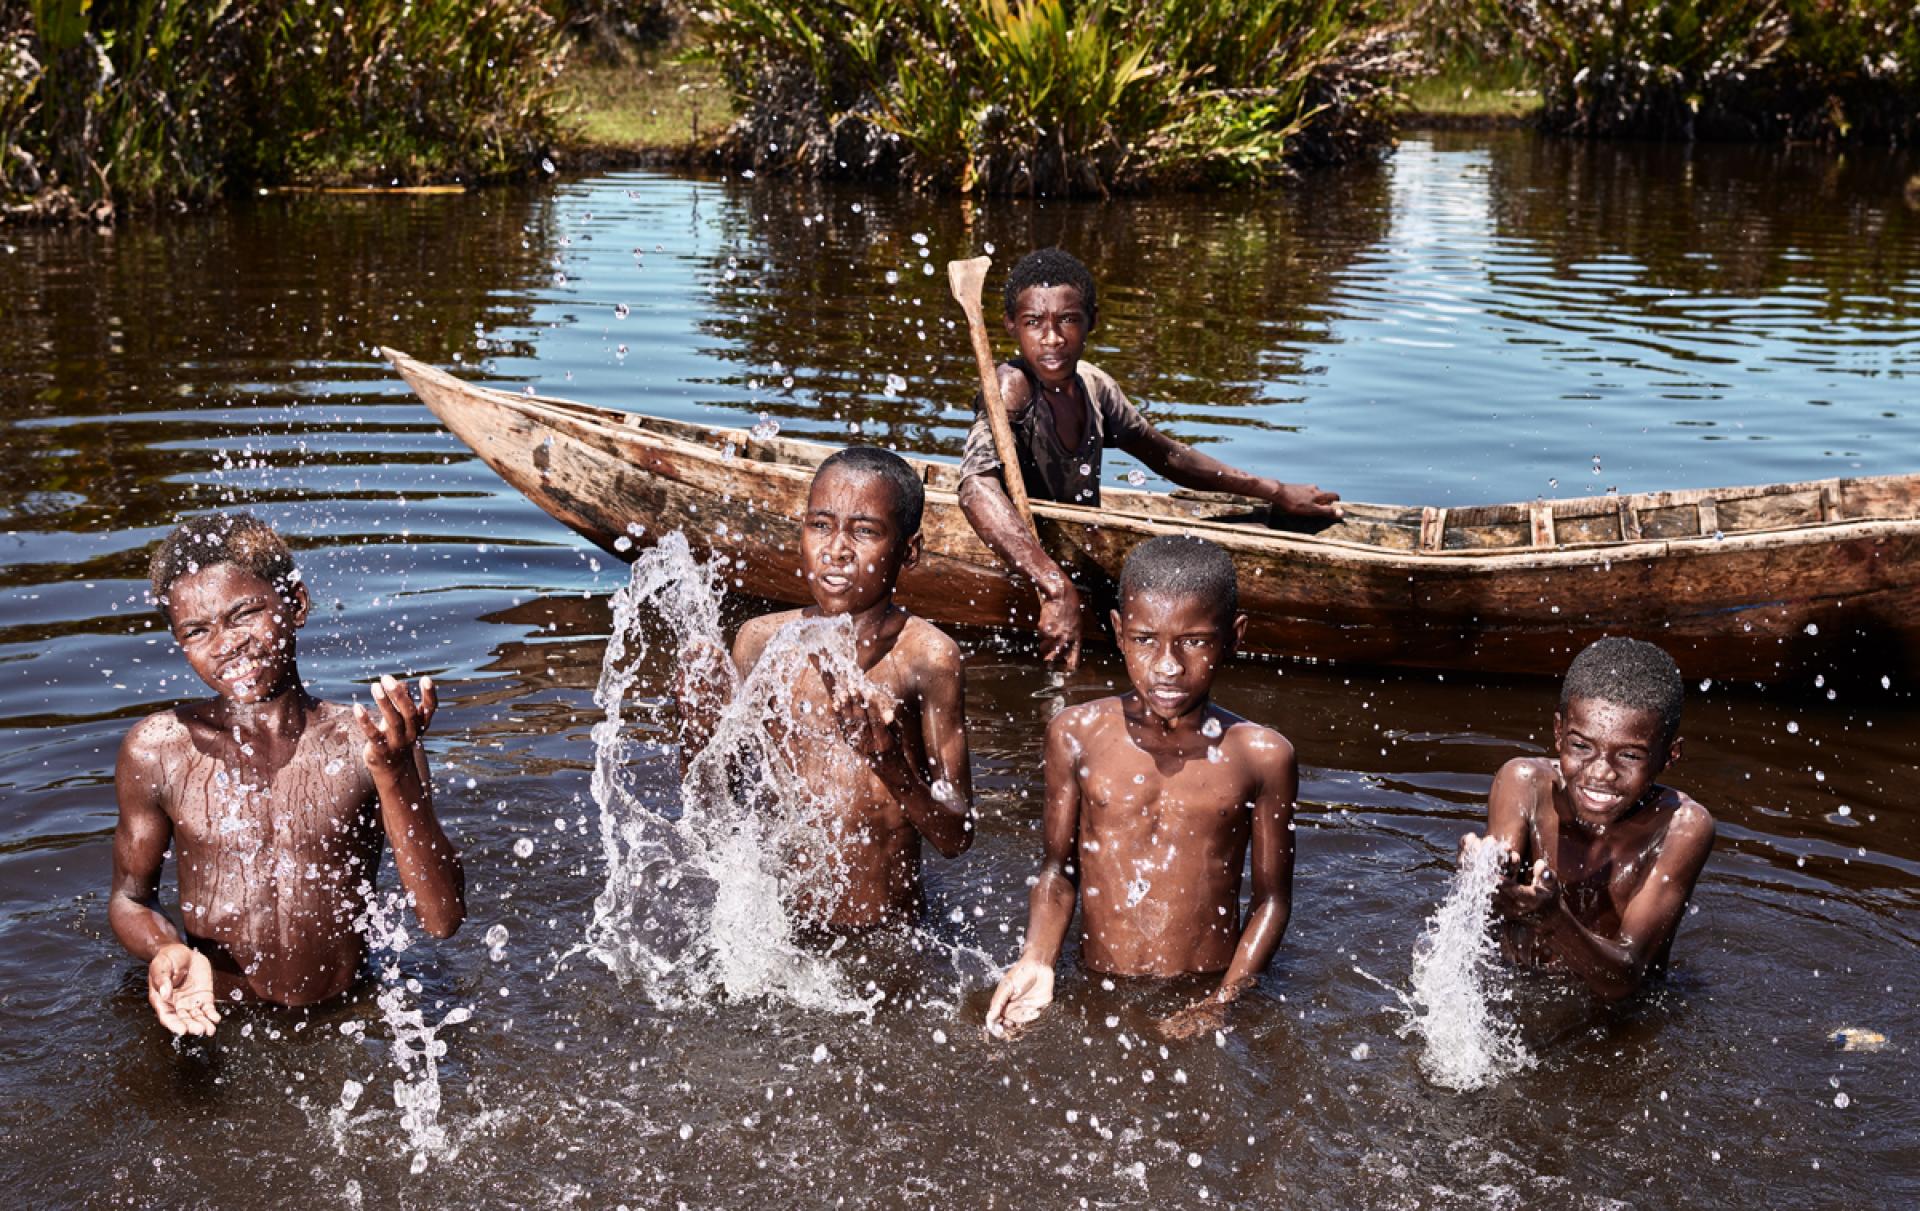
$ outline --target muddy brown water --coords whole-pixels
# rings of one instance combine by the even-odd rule
[[[1550,980],[1523,980],[1508,1007],[1540,1064],[1478,1094],[1429,1086],[1398,1008],[1414,940],[1499,764],[1546,741],[1551,684],[1286,663],[1238,665],[1220,679],[1222,701],[1289,734],[1303,756],[1302,820],[1293,921],[1280,956],[1223,1039],[1160,1047],[1148,1025],[1195,989],[1094,981],[1063,965],[1058,1010],[1011,1046],[979,1032],[989,974],[955,947],[1013,958],[1039,841],[1039,732],[1054,706],[1106,692],[1122,673],[1107,654],[1056,686],[1025,646],[965,634],[981,836],[960,861],[929,861],[930,914],[919,934],[862,940],[837,956],[850,977],[887,993],[871,1023],[754,1000],[661,1011],[573,949],[605,875],[587,783],[593,689],[621,569],[506,489],[411,400],[370,352],[385,343],[500,384],[687,418],[755,422],[957,457],[971,369],[938,266],[948,257],[1061,240],[1092,262],[1104,289],[1093,353],[1172,431],[1238,460],[1370,499],[1459,503],[1920,469],[1914,388],[1920,218],[1900,197],[1917,164],[1893,157],[1544,143],[1518,136],[1410,136],[1388,163],[1316,179],[1298,192],[1080,205],[973,204],[634,174],[453,198],[263,200],[214,215],[97,233],[0,231],[0,780],[0,1172],[16,1206],[1127,1206],[1904,1206],[1920,1197],[1920,1094],[1915,1088],[1920,713],[1910,685],[1693,686],[1677,783],[1716,810],[1721,837],[1660,990],[1624,1010],[1599,1010]],[[197,689],[143,605],[144,552],[182,513],[240,502],[290,533],[319,606],[301,654],[317,691],[338,698],[381,671],[434,674],[446,703],[431,745],[442,815],[466,856],[472,916],[458,937],[397,956],[430,1018],[470,1005],[471,1020],[443,1030],[440,1120],[452,1142],[418,1174],[393,1102],[387,1028],[367,998],[304,1015],[243,1008],[210,1044],[175,1044],[154,1022],[105,918],[115,746],[132,721]],[[1883,1032],[1886,1051],[1839,1052],[1826,1037],[1843,1025]],[[367,1088],[344,1124],[331,1118],[348,1080]],[[509,930],[497,962],[481,939],[494,924]]]

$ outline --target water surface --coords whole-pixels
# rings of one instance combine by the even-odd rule
[[[611,591],[625,574],[503,486],[404,392],[370,350],[387,343],[498,384],[685,418],[753,422],[957,458],[973,371],[939,265],[951,257],[1060,241],[1092,263],[1103,292],[1093,351],[1161,425],[1237,461],[1369,499],[1453,504],[1916,469],[1920,222],[1900,194],[1916,164],[1894,157],[1564,144],[1479,135],[1408,138],[1388,163],[1315,179],[1299,191],[1070,205],[966,204],[831,189],[628,174],[445,199],[282,198],[111,233],[0,231],[0,785],[0,1122],[6,1183],[31,1205],[219,1206],[296,1199],[307,1205],[854,1206],[1712,1206],[1912,1203],[1920,1100],[1911,1083],[1920,827],[1904,799],[1920,764],[1920,715],[1908,687],[1695,688],[1677,783],[1717,811],[1721,838],[1661,991],[1626,1011],[1597,1011],[1550,982],[1528,981],[1512,1011],[1541,1065],[1475,1095],[1429,1087],[1397,1010],[1415,936],[1501,761],[1546,743],[1552,686],[1287,664],[1230,669],[1221,700],[1288,733],[1305,763],[1294,920],[1279,959],[1224,1038],[1161,1048],[1147,1026],[1197,990],[1102,983],[1063,969],[1058,1012],[1011,1047],[980,1035],[987,975],[957,949],[1013,958],[1039,845],[1039,733],[1053,707],[1107,692],[1123,674],[1103,655],[1057,688],[1026,649],[966,635],[981,837],[959,862],[931,861],[925,933],[856,943],[840,958],[851,979],[886,994],[871,1022],[753,1001],[660,1011],[573,949],[602,882],[588,732]],[[319,606],[301,653],[317,691],[338,698],[381,671],[434,674],[446,702],[432,744],[440,811],[467,858],[472,916],[460,936],[398,957],[430,1017],[471,1005],[440,1069],[452,1150],[413,1175],[379,1016],[368,999],[305,1016],[243,1009],[210,1046],[172,1043],[105,924],[114,749],[132,720],[197,691],[143,603],[144,553],[183,512],[248,505],[290,533]],[[1850,1024],[1887,1033],[1890,1052],[1838,1053],[1825,1035]],[[330,1118],[349,1079],[368,1088],[344,1126]],[[495,924],[510,934],[497,962],[480,939]]]

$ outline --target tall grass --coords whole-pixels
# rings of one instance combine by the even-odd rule
[[[1149,185],[1272,180],[1303,159],[1339,158],[1384,140],[1392,85],[1414,66],[1400,27],[1383,19],[1389,6],[1370,0],[859,0],[716,0],[701,13],[700,34],[743,101],[742,150],[760,166],[797,166],[822,175],[900,175],[921,184],[1025,193],[1091,193]]]
[[[1920,8],[1913,0],[1481,0],[1485,27],[1527,59],[1540,82],[1547,124],[1568,133],[1748,137],[1842,138],[1861,133],[1911,139],[1920,124]]]
[[[110,216],[114,209],[202,199],[234,186],[378,177],[383,183],[445,176],[484,177],[504,173],[535,160],[554,133],[553,77],[563,51],[559,25],[539,4],[494,0],[29,0],[0,14],[0,193],[19,209]]]

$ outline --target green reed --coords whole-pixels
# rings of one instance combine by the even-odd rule
[[[1400,27],[1384,19],[1392,7],[1369,0],[1081,0],[719,0],[705,7],[699,29],[707,51],[737,88],[744,109],[743,150],[759,163],[802,167],[823,174],[898,175],[922,184],[1017,192],[1102,192],[1150,185],[1261,181],[1279,176],[1303,159],[1340,157],[1383,139],[1392,86],[1415,66]]]
[[[1909,138],[1915,130],[1920,71],[1920,7],[1908,0],[1481,0],[1484,25],[1526,60],[1539,80],[1548,125],[1570,133],[1844,138],[1858,130]]]
[[[17,212],[109,214],[116,208],[198,200],[238,186],[378,179],[379,183],[501,175],[534,163],[555,132],[554,76],[563,53],[560,26],[540,4],[490,0],[30,0],[0,17],[0,194]]]

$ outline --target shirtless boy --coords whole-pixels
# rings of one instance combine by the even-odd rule
[[[1099,507],[1103,448],[1120,448],[1177,485],[1198,490],[1232,493],[1268,501],[1275,513],[1310,518],[1338,518],[1338,495],[1309,484],[1287,483],[1234,468],[1159,432],[1136,410],[1110,374],[1080,359],[1099,318],[1094,278],[1082,263],[1065,251],[1050,247],[1027,255],[1010,270],[1004,293],[1004,324],[1020,349],[1019,357],[998,367],[999,385],[1019,452],[1021,478],[1030,498]],[[959,501],[968,519],[985,544],[1036,587],[1041,601],[1038,622],[1044,658],[1063,657],[1069,670],[1077,665],[1082,626],[1080,592],[1019,518],[1005,492],[1003,468],[984,412],[977,410],[960,469]]]
[[[120,943],[148,965],[148,998],[161,1023],[177,1034],[211,1035],[220,1019],[219,1002],[252,998],[293,1006],[323,1002],[348,990],[361,970],[366,945],[353,926],[377,871],[384,836],[423,927],[437,938],[451,937],[465,916],[462,866],[433,812],[425,755],[418,742],[436,708],[435,690],[423,678],[418,705],[405,685],[385,676],[371,688],[375,711],[320,701],[305,690],[297,668],[295,639],[311,604],[284,540],[263,522],[242,513],[205,515],[181,525],[159,545],[150,562],[152,594],[189,665],[217,696],[151,715],[130,729],[116,766],[117,821],[109,918]],[[177,854],[182,928],[162,913],[157,893],[169,847]]]
[[[1654,781],[1680,754],[1681,675],[1671,658],[1656,645],[1611,637],[1590,645],[1571,663],[1554,720],[1554,758],[1513,758],[1498,773],[1490,795],[1487,833],[1463,838],[1463,854],[1479,844],[1498,844],[1506,853],[1508,876],[1495,895],[1496,925],[1504,953],[1516,963],[1570,972],[1606,1001],[1625,999],[1666,964],[1674,934],[1714,843],[1715,825],[1707,811],[1683,793]]]
[[[872,689],[844,685],[816,662],[798,668],[792,690],[793,718],[779,721],[782,744],[798,775],[826,808],[836,851],[825,857],[844,881],[831,904],[804,903],[811,924],[834,929],[861,929],[915,919],[922,909],[920,842],[923,837],[949,859],[967,850],[973,835],[972,789],[964,713],[964,673],[959,648],[946,634],[892,602],[897,576],[920,558],[924,486],[903,459],[877,447],[850,447],[823,461],[814,477],[802,522],[801,561],[814,606],[755,618],[742,626],[733,644],[732,670],[695,670],[680,681],[687,749],[703,748],[733,677],[745,681],[778,631],[796,619],[846,615],[851,624],[857,661]]]
[[[1033,1021],[1052,1000],[1056,960],[1075,909],[1076,887],[1083,893],[1081,962],[1095,973],[1156,977],[1225,972],[1216,991],[1160,1023],[1168,1037],[1186,1037],[1223,1026],[1229,1006],[1258,979],[1281,942],[1290,915],[1293,857],[1292,819],[1298,782],[1293,748],[1282,735],[1223,710],[1209,699],[1216,672],[1244,633],[1231,558],[1218,546],[1197,538],[1167,536],[1135,547],[1124,566],[1114,626],[1133,690],[1062,711],[1047,728],[1045,760],[1044,858],[1030,900],[1025,948],[993,993],[986,1021],[990,1032],[1001,1035]],[[1246,918],[1240,916],[1241,872],[1251,843],[1252,895]]]

